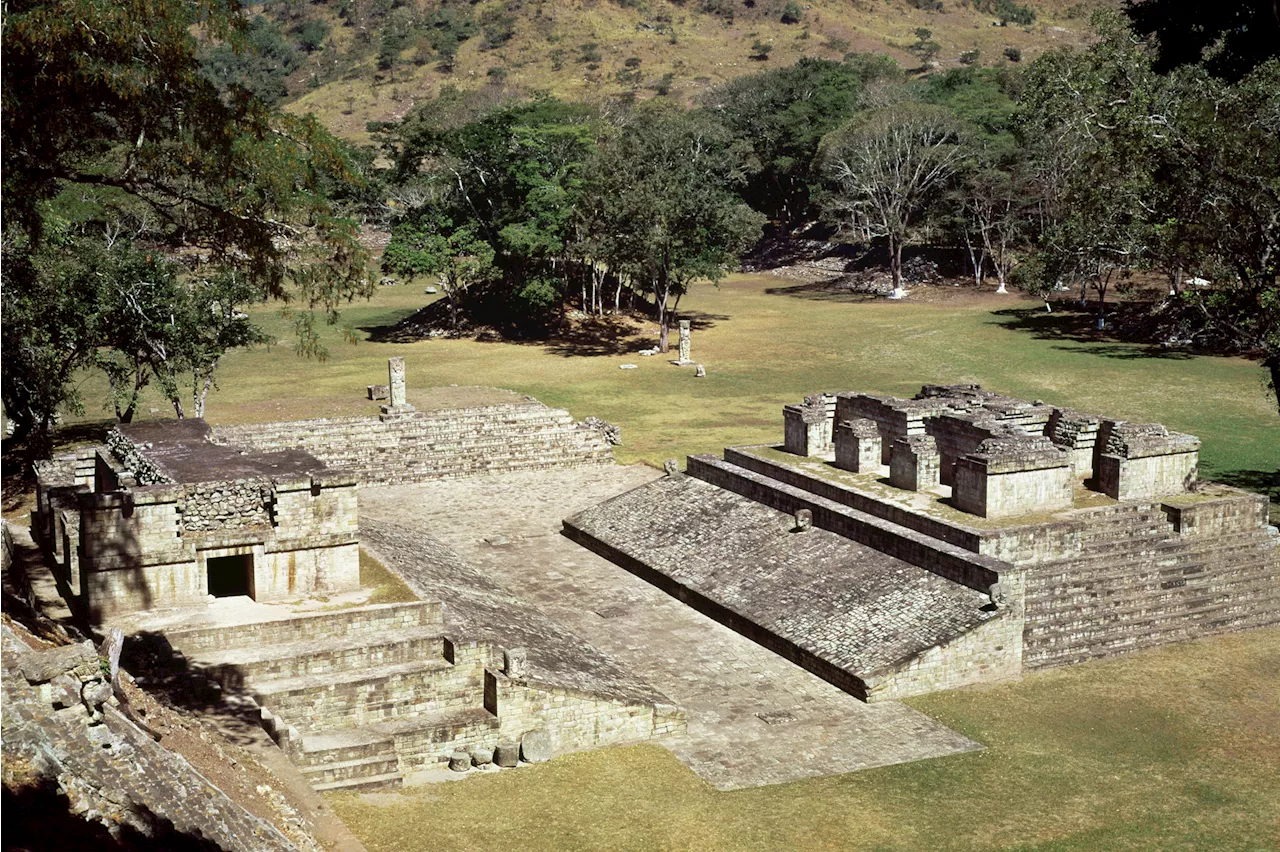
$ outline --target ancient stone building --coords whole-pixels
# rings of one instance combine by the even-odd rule
[[[593,648],[567,641],[557,654],[559,669],[539,657],[531,663],[517,639],[448,635],[441,601],[338,607],[330,612],[239,612],[228,622],[214,604],[221,597],[279,604],[360,589],[357,487],[528,469],[611,463],[610,425],[575,423],[568,413],[504,391],[502,403],[422,411],[407,402],[403,360],[390,359],[386,400],[378,415],[213,428],[201,420],[161,421],[118,426],[104,443],[41,464],[33,528],[72,610],[85,623],[105,626],[124,616],[168,610],[168,628],[131,637],[130,645],[157,670],[240,693],[255,702],[263,725],[316,789],[397,787],[407,774],[448,762],[462,747],[517,755],[533,740],[532,756],[641,740],[684,729],[684,712],[643,682],[616,675]]]
[[[357,509],[354,476],[332,470],[308,453],[295,450],[250,454],[213,442],[210,427],[199,419],[122,425],[111,432],[106,445],[88,448],[38,466],[38,504],[33,516],[33,530],[44,544],[70,594],[72,608],[94,623],[134,611],[203,605],[210,597],[246,595],[264,603],[355,589],[359,586]]]
[[[783,445],[728,448],[722,457],[690,456],[686,469],[565,520],[565,534],[826,679],[867,700],[891,698],[1017,675],[1023,670],[1077,662],[1209,634],[1280,623],[1280,538],[1269,524],[1266,497],[1196,480],[1199,440],[1154,424],[1131,424],[964,386],[926,386],[913,400],[848,393],[816,395],[785,409]]]

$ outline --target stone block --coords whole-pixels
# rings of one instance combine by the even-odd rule
[[[1071,507],[1073,500],[1074,475],[1069,454],[1044,437],[1023,436],[1015,438],[993,438],[983,442],[977,451],[958,460],[954,469],[952,498],[958,509],[983,517],[995,518],[1054,511]]]
[[[494,751],[494,761],[499,767],[510,768],[517,766],[520,758],[520,745],[512,742],[499,742]]]
[[[784,407],[784,448],[787,452],[806,457],[822,455],[832,450],[832,434],[833,420],[828,415],[825,405],[807,403],[803,405],[789,405]]]
[[[526,733],[521,740],[520,750],[521,758],[527,762],[532,763],[543,762],[550,759],[554,753],[554,747],[552,737],[546,729],[538,729]]]
[[[372,401],[380,401],[388,399],[389,393],[389,387],[386,385],[371,385],[367,387],[368,399]]]
[[[934,437],[926,435],[914,435],[895,440],[891,448],[890,463],[890,483],[895,487],[915,491],[924,491],[937,487],[940,483],[940,457]]]
[[[91,641],[85,641],[80,643],[41,650],[32,650],[22,655],[19,666],[24,677],[30,684],[39,684],[47,682],[60,675],[68,674],[85,681],[101,675],[99,656]]]
[[[471,766],[472,756],[464,751],[455,751],[448,757],[448,765],[451,770],[458,772],[464,772],[469,770]]]
[[[880,467],[882,455],[882,441],[879,429],[874,421],[864,418],[842,421],[835,426],[834,433],[835,467],[857,473],[876,472]]]
[[[1199,440],[1195,436],[1169,431],[1159,424],[1135,424],[1116,421],[1104,421],[1095,450],[1095,474],[1099,490],[1117,500],[1144,500],[1180,494],[1188,490],[1197,480]]]

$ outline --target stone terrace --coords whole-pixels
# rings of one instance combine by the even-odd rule
[[[746,635],[864,699],[904,661],[952,641],[983,623],[1000,618],[988,595],[950,581],[931,572],[822,529],[795,530],[793,517],[692,477],[667,477],[565,521],[567,535],[644,576],[731,625]]]
[[[501,616],[511,623],[555,631],[542,647],[527,633],[531,668],[536,656],[553,657],[566,632],[595,647],[615,665],[646,681],[687,711],[687,732],[656,740],[719,789],[738,789],[974,750],[980,746],[896,701],[866,704],[559,535],[562,518],[654,479],[657,473],[644,467],[584,469],[510,474],[420,485],[367,489],[361,492],[361,515],[365,530],[391,530],[395,538],[376,538],[377,555],[411,581],[433,587],[466,586],[479,574],[491,590],[477,604],[451,599],[445,614],[449,628]],[[458,562],[434,559],[442,545],[457,554]],[[424,551],[418,544],[434,538],[440,542]]]

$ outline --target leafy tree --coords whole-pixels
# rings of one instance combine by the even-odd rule
[[[208,36],[243,43],[249,25],[234,6],[151,0],[124,5],[108,0],[52,0],[11,5],[3,22],[3,200],[6,297],[15,305],[38,304],[37,296],[54,304],[87,305],[82,294],[53,295],[49,288],[78,287],[89,273],[73,274],[76,245],[122,220],[146,221],[147,238],[165,249],[183,247],[201,271],[234,270],[262,296],[289,296],[324,311],[331,320],[342,300],[369,291],[354,223],[340,217],[317,191],[327,182],[353,179],[341,149],[313,119],[279,114],[237,85],[222,93],[202,72],[193,31],[197,23]],[[78,361],[89,337],[23,323],[40,314],[5,312],[5,338],[13,337],[25,360],[5,362],[4,402],[20,430],[38,432],[32,446],[47,446],[51,414],[61,402],[75,403],[61,375],[63,368]],[[22,362],[44,373],[50,384],[37,390],[9,374]],[[304,341],[307,351],[320,352],[315,336]]]
[[[668,344],[670,313],[695,279],[720,280],[741,253],[758,239],[764,218],[741,202],[732,190],[741,180],[741,154],[734,150],[729,133],[705,114],[684,112],[666,104],[656,103],[637,107],[614,136],[603,141],[593,167],[593,193],[600,201],[587,207],[602,219],[594,230],[604,234],[610,266],[625,273],[653,293],[660,329],[659,348],[665,351]]]
[[[251,20],[240,38],[235,39],[233,43],[218,45],[207,52],[202,61],[203,69],[219,88],[225,90],[235,85],[246,89],[268,103],[276,103],[288,95],[285,78],[300,66],[302,57],[298,49],[288,41],[278,24],[259,14]]]
[[[795,0],[788,0],[783,8],[780,19],[783,24],[797,24],[802,20],[803,14],[803,10],[800,4]]]
[[[1041,234],[1041,248],[1057,258],[1053,263],[1082,284],[1082,301],[1086,286],[1097,292],[1097,327],[1105,326],[1106,295],[1113,285],[1126,281],[1131,270],[1146,264],[1154,222],[1151,200],[1156,196],[1154,169],[1162,157],[1167,138],[1158,128],[1165,105],[1165,86],[1152,70],[1149,58],[1132,40],[1115,15],[1096,18],[1100,40],[1085,52],[1055,51],[1040,57],[1028,71],[1019,127],[1039,183],[1045,224]]]
[[[438,210],[425,211],[396,227],[383,259],[383,268],[406,276],[428,274],[437,274],[449,308],[454,329],[460,327],[465,295],[470,288],[488,279],[494,272],[494,251],[490,243],[480,237],[476,225],[468,223],[457,228],[447,214]]]
[[[916,28],[915,33],[917,41],[907,47],[907,50],[918,57],[923,65],[928,66],[940,51],[941,47],[933,38],[932,31],[926,28]]]
[[[728,127],[738,144],[752,152],[745,164],[748,174],[739,192],[749,205],[785,226],[794,225],[810,214],[813,193],[821,185],[821,176],[813,161],[820,139],[852,115],[857,106],[865,81],[879,72],[864,73],[856,64],[804,58],[793,66],[740,77],[722,84],[701,99],[700,105]]]
[[[381,126],[377,131],[396,161],[401,181],[415,177],[436,188],[429,206],[408,212],[406,230],[393,233],[392,248],[400,238],[428,232],[449,240],[454,229],[468,229],[463,242],[485,241],[493,258],[495,288],[488,288],[487,318],[529,326],[546,325],[562,294],[566,246],[576,202],[582,190],[597,131],[594,113],[584,107],[545,99],[516,106],[504,106],[457,126],[449,116],[453,109],[465,110],[451,93],[452,105],[435,103],[396,127]]]
[[[818,154],[834,189],[828,208],[847,216],[846,225],[851,232],[867,239],[884,238],[888,243],[894,298],[903,297],[901,249],[921,222],[932,199],[945,190],[962,165],[965,154],[963,125],[951,112],[940,106],[907,102],[861,114],[823,139]]]
[[[298,28],[297,35],[299,44],[306,53],[313,53],[321,49],[330,31],[330,27],[323,19],[313,18],[307,20]]]
[[[1280,58],[1280,7],[1275,3],[1256,0],[1224,0],[1208,4],[1191,0],[1126,0],[1125,12],[1138,35],[1154,37],[1157,54],[1156,70],[1164,73],[1180,66],[1200,64],[1212,75],[1233,81],[1241,79],[1253,69],[1271,59]]]

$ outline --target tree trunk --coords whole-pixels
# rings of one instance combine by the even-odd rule
[[[194,401],[194,416],[198,418],[203,418],[205,413],[206,400],[213,383],[213,376],[221,356],[214,358],[205,371],[198,395]]]
[[[1270,377],[1271,388],[1276,398],[1277,404],[1277,410],[1280,411],[1280,352],[1273,352],[1264,358],[1264,366],[1268,369]]]
[[[893,285],[893,291],[889,298],[900,299],[905,297],[906,293],[902,283],[902,263],[901,259],[902,245],[901,241],[891,235],[889,239],[891,276]]]

